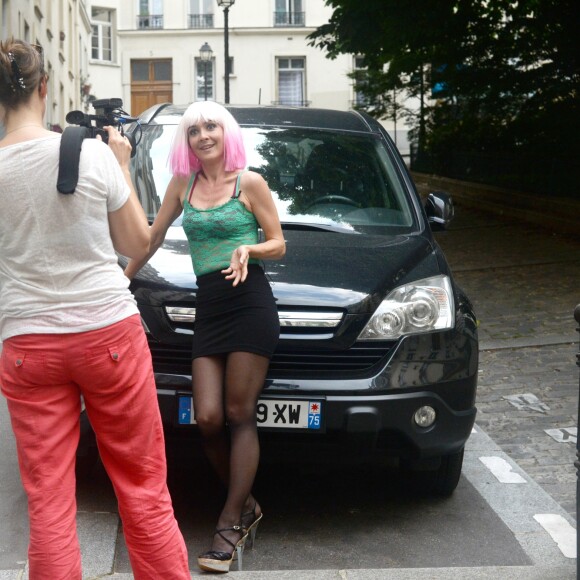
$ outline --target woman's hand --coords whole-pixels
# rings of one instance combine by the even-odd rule
[[[243,283],[247,279],[248,271],[249,249],[247,246],[242,245],[235,250],[232,255],[229,267],[220,272],[227,275],[224,277],[228,280],[233,280],[233,286],[236,286],[239,282]]]
[[[113,126],[107,126],[103,127],[108,133],[108,145],[113,152],[120,166],[124,169],[129,167],[132,149],[131,143],[127,137],[123,135]],[[96,135],[98,140],[102,140],[100,135]]]

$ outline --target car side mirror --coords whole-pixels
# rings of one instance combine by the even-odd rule
[[[454,206],[452,198],[448,193],[440,191],[436,191],[428,194],[427,198],[425,201],[425,209],[431,229],[435,231],[446,230],[454,216]]]

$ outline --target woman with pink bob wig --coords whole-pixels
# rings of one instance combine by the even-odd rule
[[[241,129],[229,111],[220,105],[212,101],[200,101],[192,104],[187,108],[177,128],[169,157],[169,164],[173,174],[181,176],[190,176],[192,172],[197,173],[201,168],[201,163],[192,150],[188,141],[188,131],[190,127],[204,121],[213,121],[223,128],[224,136],[224,159],[226,171],[234,171],[243,169],[246,165],[246,156]]]
[[[263,177],[255,172],[245,170],[246,158],[241,129],[230,112],[216,102],[204,101],[190,104],[176,130],[168,161],[173,175],[151,229],[151,251],[145,260],[129,262],[125,274],[131,279],[162,244],[169,227],[183,211],[183,227],[187,236],[197,284],[195,329],[192,348],[192,377],[194,413],[208,459],[227,489],[226,503],[219,515],[211,549],[198,557],[199,568],[211,572],[228,572],[236,552],[241,571],[243,549],[249,537],[253,546],[257,527],[262,518],[262,509],[251,493],[259,461],[259,446],[256,414],[258,398],[263,388],[270,361],[279,339],[280,325],[274,296],[262,264],[264,259],[279,259],[285,254],[285,242],[273,197]]]

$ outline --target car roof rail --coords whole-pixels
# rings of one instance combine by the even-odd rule
[[[141,124],[146,124],[151,122],[161,111],[167,107],[172,105],[174,103],[168,102],[157,104],[149,108],[144,111],[139,115],[139,119]]]

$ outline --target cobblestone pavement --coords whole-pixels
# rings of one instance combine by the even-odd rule
[[[576,364],[578,337],[573,312],[580,299],[580,237],[565,236],[509,218],[476,211],[470,208],[457,206],[455,219],[448,231],[436,234],[437,240],[444,250],[456,278],[472,300],[480,325],[480,370],[477,401],[478,413],[476,421],[498,445],[572,516],[576,519],[576,435],[578,412],[579,370]]]

